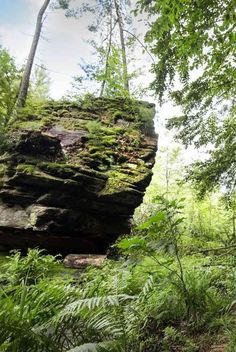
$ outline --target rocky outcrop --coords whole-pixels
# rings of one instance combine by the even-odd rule
[[[130,219],[135,209],[141,202],[146,188],[150,182],[157,144],[153,123],[155,111],[153,104],[119,99],[90,99],[77,103],[50,102],[29,112],[24,111],[9,135],[8,150],[0,157],[0,245],[6,248],[22,248],[38,246],[55,252],[104,253],[108,247],[119,235],[128,233],[130,228]]]
[[[64,266],[68,268],[81,269],[85,268],[89,266],[98,267],[102,266],[103,262],[105,261],[106,257],[105,255],[83,254],[70,254],[66,256],[63,261]]]

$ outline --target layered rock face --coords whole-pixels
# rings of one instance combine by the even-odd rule
[[[157,143],[153,122],[155,111],[154,105],[144,102],[135,102],[119,99],[90,99],[79,103],[50,102],[32,112],[24,112],[19,120],[15,124],[8,141],[8,150],[0,158],[0,245],[6,249],[13,248],[25,249],[37,246],[53,252],[105,253],[109,245],[113,243],[119,235],[130,233],[130,219],[136,207],[141,203],[146,187],[150,184]]]

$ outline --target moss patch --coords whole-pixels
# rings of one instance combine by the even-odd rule
[[[51,134],[58,142],[62,149],[62,156],[57,158],[45,160],[42,153],[25,157],[25,163],[20,162],[16,171],[30,175],[43,173],[63,179],[76,177],[76,173],[85,173],[100,177],[103,173],[108,180],[105,192],[110,193],[119,191],[136,185],[149,175],[148,167],[144,166],[141,159],[148,161],[152,156],[153,150],[146,150],[145,154],[143,142],[146,129],[153,128],[154,106],[148,103],[119,98],[108,99],[89,96],[83,100],[74,102],[50,101],[36,108],[22,110],[20,118],[14,125],[15,133],[27,130],[40,132],[44,135]],[[74,138],[70,137],[70,132],[80,132]],[[66,139],[65,132],[69,132]],[[24,156],[24,151],[19,153]]]
[[[7,169],[7,165],[5,164],[0,164],[0,178],[3,177]]]
[[[18,172],[23,173],[28,175],[32,175],[36,173],[37,167],[35,165],[29,164],[18,164],[16,170]]]
[[[105,188],[101,193],[102,195],[116,193],[127,190],[129,188],[141,182],[149,175],[150,175],[150,170],[144,165],[138,165],[133,168],[133,165],[127,165],[126,168],[122,167],[117,170],[112,170],[107,172],[106,175],[108,176],[108,180]]]

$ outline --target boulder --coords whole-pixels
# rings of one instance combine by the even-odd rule
[[[96,267],[100,267],[103,263],[106,258],[106,256],[104,255],[91,255],[85,254],[70,254],[65,257],[63,262],[65,267],[78,269],[83,268],[90,266]]]
[[[130,220],[136,207],[141,203],[146,188],[150,183],[157,145],[157,137],[154,131],[155,106],[146,102],[140,102],[123,99],[90,98],[79,103],[63,102],[48,102],[32,111],[23,111],[15,123],[8,137],[7,147],[0,157],[0,245],[7,249],[14,248],[25,249],[36,246],[53,252],[68,253],[105,253],[107,249],[120,235],[130,233]]]

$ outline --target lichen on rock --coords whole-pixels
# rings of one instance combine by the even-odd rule
[[[153,104],[122,99],[91,98],[79,103],[63,102],[49,102],[33,112],[22,111],[21,116],[15,123],[9,136],[9,146],[7,152],[0,159],[0,240],[0,244],[8,248],[25,248],[35,246],[46,248],[52,251],[103,253],[118,236],[130,231],[130,219],[135,209],[141,202],[146,188],[150,182],[157,144],[153,121],[155,108]]]

